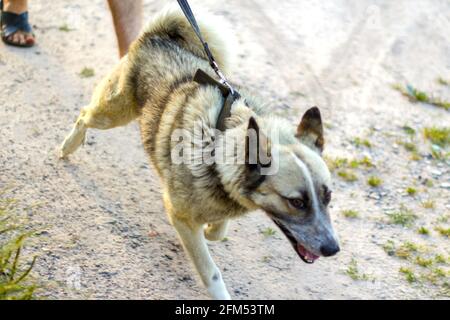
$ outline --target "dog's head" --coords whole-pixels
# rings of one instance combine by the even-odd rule
[[[324,147],[323,128],[319,109],[315,107],[308,110],[303,117],[295,132],[284,130],[284,135],[278,143],[274,143],[268,136],[263,133],[254,117],[249,120],[248,130],[256,133],[258,140],[255,148],[251,148],[247,139],[246,148],[246,179],[248,187],[246,197],[255,205],[266,212],[287,237],[302,260],[308,263],[312,263],[320,256],[333,256],[340,250],[337,238],[331,223],[328,208],[331,198],[330,173],[322,157],[322,152]],[[269,166],[276,166],[277,170],[271,174],[264,176],[263,169]],[[257,159],[252,164],[248,159]],[[287,131],[291,137],[285,136]],[[266,162],[262,160],[266,154]]]

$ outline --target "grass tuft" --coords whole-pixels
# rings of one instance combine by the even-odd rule
[[[442,255],[441,254],[437,254],[434,259],[435,259],[435,262],[438,263],[447,263],[447,262],[446,258]]]
[[[413,142],[407,142],[399,141],[397,142],[405,148],[405,150],[406,150],[413,153],[417,153],[418,152],[417,147]]]
[[[410,227],[418,217],[409,209],[403,206],[401,206],[400,210],[396,212],[388,214],[387,214],[390,220],[390,223],[403,226],[406,227]]]
[[[394,256],[395,254],[395,245],[394,241],[390,240],[388,240],[383,246],[384,251],[390,256]]]
[[[350,218],[358,218],[359,216],[359,212],[354,210],[345,210],[341,213],[345,216],[343,217]]]
[[[269,227],[265,229],[260,232],[266,237],[270,237],[275,235],[277,231],[272,228]]]
[[[426,227],[422,226],[416,231],[420,234],[423,235],[429,235],[430,233],[430,232]]]
[[[416,131],[416,130],[411,127],[407,125],[404,125],[402,128],[405,133],[412,136],[413,135],[415,135]]]
[[[36,286],[29,283],[28,278],[36,260],[35,256],[31,262],[25,263],[21,260],[21,255],[24,243],[33,233],[23,231],[19,226],[12,224],[11,220],[15,216],[14,208],[16,201],[10,199],[6,199],[1,196],[5,193],[0,192],[0,281],[0,300],[29,300],[33,298]]]
[[[406,280],[410,283],[412,283],[417,282],[417,278],[414,273],[410,268],[405,267],[401,267],[399,270],[399,272],[405,275]]]
[[[425,92],[419,90],[408,84],[405,88],[397,84],[392,87],[413,102],[421,102],[436,106],[442,108],[446,110],[450,109],[450,102],[444,101],[437,97],[433,97]]]
[[[450,143],[450,128],[446,127],[446,128],[431,127],[429,128],[425,128],[424,131],[424,137],[430,141],[433,144],[437,145],[441,147],[447,147]]]
[[[432,263],[435,262],[431,259],[427,259],[419,256],[417,257],[416,258],[415,263],[420,266],[425,268],[429,267],[434,264]]]
[[[412,196],[416,195],[417,191],[417,189],[413,187],[407,187],[406,191],[408,195]]]
[[[357,137],[353,139],[352,143],[357,147],[359,147],[363,146],[371,149],[372,145],[369,140]]]
[[[95,73],[94,69],[85,67],[86,68],[83,68],[79,75],[80,75],[81,78],[89,78],[94,76],[95,74]]]
[[[65,24],[61,25],[58,29],[60,31],[65,32],[69,32],[74,30],[75,29],[71,29],[67,24]]]
[[[374,165],[369,157],[365,156],[359,159],[356,159],[338,158],[333,158],[325,157],[325,160],[330,170],[333,171],[340,169],[340,171],[346,171],[343,169],[356,169],[362,167],[366,168],[370,168],[374,167]]]
[[[441,77],[440,76],[437,80],[438,83],[442,85],[449,86],[450,86],[450,81],[447,80]]]
[[[433,209],[435,208],[435,204],[433,200],[426,200],[422,202],[422,206],[427,209]]]
[[[356,280],[369,280],[369,276],[368,275],[361,272],[358,267],[358,263],[357,263],[356,259],[352,258],[345,272],[351,279]]]
[[[439,226],[434,229],[442,236],[449,238],[450,236],[450,228],[446,228]]]
[[[358,180],[358,176],[356,174],[349,170],[342,170],[337,173],[339,177],[345,181],[349,182],[353,182]]]
[[[382,184],[382,180],[379,178],[375,176],[370,176],[367,181],[368,185],[372,187],[377,187],[381,185]]]
[[[408,242],[404,242],[398,249],[395,249],[395,256],[402,259],[409,259],[413,254],[414,253],[418,252],[419,248],[416,244],[406,241]]]

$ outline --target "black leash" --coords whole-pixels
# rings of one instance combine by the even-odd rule
[[[211,52],[207,43],[202,36],[201,32],[194,15],[189,4],[187,0],[177,0],[182,10],[197,36],[201,42],[203,46],[208,59],[211,66],[220,79],[223,84],[228,88],[232,96],[238,98],[239,96],[238,92],[233,88],[224,75],[221,71]]]

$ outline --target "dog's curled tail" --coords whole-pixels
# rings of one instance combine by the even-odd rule
[[[201,43],[194,32],[190,24],[179,7],[175,3],[167,6],[148,23],[140,37],[143,40],[148,37],[158,36],[162,38],[169,38],[173,41],[176,41],[180,46],[196,55],[208,59]],[[234,39],[226,26],[226,22],[221,18],[195,8],[194,11],[201,32],[220,68],[225,72],[229,72],[232,63],[232,59],[230,47],[233,45]]]

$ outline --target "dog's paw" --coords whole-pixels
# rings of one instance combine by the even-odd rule
[[[60,147],[59,156],[61,159],[68,158],[66,157],[76,151],[79,147],[80,145],[84,144],[86,135],[86,129],[82,121],[78,121],[74,127],[71,133],[66,138]]]
[[[211,298],[215,300],[231,300],[231,297],[226,288],[223,282],[221,281],[222,282],[216,283],[208,288],[208,292]]]

